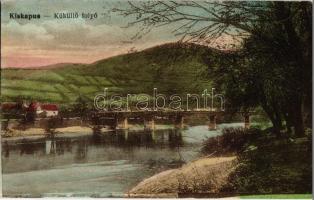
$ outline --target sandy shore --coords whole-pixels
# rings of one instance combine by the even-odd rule
[[[136,186],[127,193],[125,197],[166,197],[170,198],[179,196],[179,194],[190,193],[218,193],[220,188],[227,182],[227,178],[230,173],[234,168],[236,164],[236,157],[214,157],[212,158],[202,158],[187,164],[178,169],[169,170],[162,172],[142,181]]]

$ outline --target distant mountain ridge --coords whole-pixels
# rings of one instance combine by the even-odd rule
[[[70,67],[81,65],[85,65],[82,63],[55,63],[57,64],[52,64],[43,66],[33,67],[29,67],[29,69],[53,69],[57,68]]]
[[[30,99],[47,102],[70,103],[74,102],[78,96],[83,96],[90,100],[98,93],[103,91],[103,87],[107,87],[113,93],[117,92],[122,93],[134,92],[139,93],[150,92],[155,86],[165,93],[181,93],[185,91],[195,92],[209,86],[210,81],[205,78],[208,67],[204,61],[204,57],[220,52],[205,46],[195,44],[175,43],[168,43],[140,51],[116,56],[100,60],[90,64],[61,63],[29,69],[15,68],[11,68],[1,69],[1,101],[13,101],[17,98]]]

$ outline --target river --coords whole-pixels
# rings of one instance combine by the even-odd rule
[[[178,167],[185,163],[198,158],[200,154],[202,143],[206,138],[215,136],[220,134],[222,127],[231,126],[241,126],[244,124],[238,123],[231,124],[221,124],[216,131],[209,131],[207,126],[192,126],[185,130],[162,130],[151,132],[132,132],[128,131],[110,132],[95,136],[89,135],[74,136],[60,135],[53,139],[22,140],[10,143],[2,141],[2,179],[3,195],[9,197],[94,197],[122,197],[124,193],[133,187],[142,180],[166,169]]]

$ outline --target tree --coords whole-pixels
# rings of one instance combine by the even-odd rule
[[[88,100],[82,96],[80,95],[76,100],[74,105],[73,106],[73,112],[77,115],[81,117],[83,119],[84,119],[87,113],[88,109]]]
[[[220,69],[215,70],[215,77],[220,74],[223,78],[215,80],[216,84],[226,82],[219,86],[225,88],[226,95],[234,98],[228,98],[232,105],[241,108],[246,108],[261,105],[273,124],[275,133],[280,133],[284,121],[289,132],[293,127],[297,136],[302,136],[304,132],[304,121],[306,113],[311,120],[312,96],[312,50],[311,46],[312,42],[312,8],[310,2],[264,2],[260,1],[240,2],[158,1],[129,3],[127,7],[112,10],[124,16],[133,16],[134,20],[130,22],[129,26],[140,25],[139,32],[135,35],[135,39],[157,27],[171,25],[175,26],[173,33],[181,37],[181,41],[211,45],[220,38],[225,37],[232,39],[234,46],[226,44],[218,47],[225,49],[233,49],[237,52],[229,54],[230,58],[228,63],[222,59],[214,58],[215,63],[218,59]],[[214,64],[210,61],[209,69]]]

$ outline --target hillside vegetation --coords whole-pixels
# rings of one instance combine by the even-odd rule
[[[199,93],[206,88],[210,89],[210,82],[206,76],[208,68],[203,59],[216,52],[206,47],[192,44],[171,43],[158,46],[138,52],[121,55],[98,61],[91,64],[70,64],[56,65],[56,67],[25,69],[9,68],[1,70],[1,101],[14,101],[17,99],[24,99],[67,104],[75,101],[80,96],[91,101],[95,95],[103,92],[104,88],[108,88],[108,92],[112,94],[140,93],[153,94],[153,88],[158,88],[158,92],[166,94],[172,94]]]

